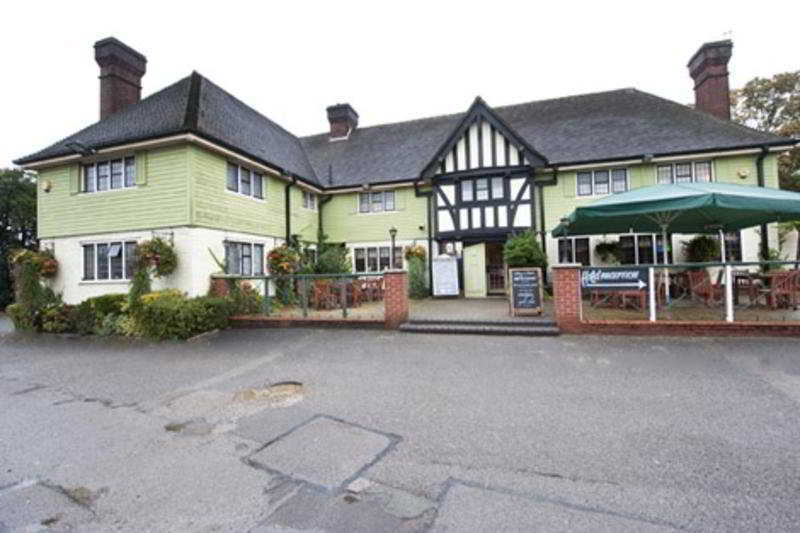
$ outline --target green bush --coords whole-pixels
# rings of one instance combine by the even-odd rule
[[[81,335],[88,335],[93,334],[97,325],[97,316],[94,310],[91,300],[86,300],[75,306],[73,313],[73,321],[75,332]]]
[[[20,303],[14,303],[6,307],[6,313],[11,319],[17,331],[30,331],[34,330],[34,324],[31,318]]]
[[[608,263],[621,263],[622,251],[618,241],[600,241],[595,246],[595,252],[602,261]]]
[[[412,256],[408,258],[409,274],[409,294],[411,298],[417,299],[426,298],[429,294],[425,265],[425,262],[417,256]]]
[[[108,294],[87,299],[97,316],[99,322],[109,315],[118,315],[122,313],[127,300],[127,294]]]
[[[70,333],[75,331],[74,312],[74,306],[57,303],[49,305],[42,310],[41,317],[41,327],[42,331],[50,333]]]
[[[719,244],[717,240],[708,236],[700,235],[682,243],[684,254],[687,262],[694,263],[698,263],[718,261],[721,253]]]
[[[509,267],[539,267],[544,270],[547,266],[547,259],[545,254],[542,250],[531,231],[528,231],[511,236],[506,242],[504,248],[504,260]]]
[[[229,297],[232,314],[256,314],[261,312],[262,307],[263,297],[258,294],[258,291],[249,283],[245,282],[236,285],[237,289],[229,292]]]
[[[156,340],[184,340],[204,332],[227,327],[229,318],[233,310],[233,304],[227,299],[207,296],[190,299],[172,294],[162,294],[157,297],[147,298],[147,294],[142,299],[142,307],[136,318],[135,329],[145,337]]]
[[[348,250],[346,247],[336,244],[322,243],[314,268],[314,272],[318,274],[348,274],[352,272],[352,263],[348,254]]]

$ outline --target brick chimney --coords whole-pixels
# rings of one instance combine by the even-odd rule
[[[713,115],[724,120],[730,120],[730,101],[728,72],[727,65],[731,57],[733,44],[731,40],[704,43],[692,57],[687,66],[694,81],[695,101],[695,108]]]
[[[359,115],[348,103],[343,103],[330,106],[327,109],[327,114],[330,125],[330,139],[341,139],[346,138],[357,128]]]
[[[146,71],[146,57],[113,37],[97,41],[94,45],[96,61],[100,67],[100,116],[101,120],[139,101],[141,97],[141,79]]]

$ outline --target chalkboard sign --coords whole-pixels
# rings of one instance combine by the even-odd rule
[[[510,311],[513,316],[531,314],[541,314],[542,310],[542,296],[541,269],[537,268],[512,268],[510,271],[511,290],[510,299]]]

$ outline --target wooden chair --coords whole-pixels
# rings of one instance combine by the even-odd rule
[[[370,278],[365,281],[365,291],[368,295],[369,301],[383,301],[383,278]]]
[[[778,272],[771,276],[771,282],[769,287],[769,291],[766,295],[768,304],[772,309],[776,309],[780,306],[791,307],[797,307],[798,303],[798,290],[800,290],[800,286],[798,286],[798,275],[800,271],[790,271],[786,272]]]
[[[332,309],[337,307],[336,299],[329,280],[314,280],[311,293],[311,298],[312,306],[316,309]]]
[[[360,280],[353,280],[350,285],[349,293],[350,291],[352,295],[352,306],[355,307],[360,306],[363,301],[365,297]]]
[[[698,270],[692,270],[687,272],[690,286],[690,290],[693,300],[700,300],[709,307],[720,304],[724,298],[724,288],[720,282],[712,283],[710,276],[707,270],[705,268]]]

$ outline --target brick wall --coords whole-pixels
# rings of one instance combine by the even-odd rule
[[[566,264],[552,266],[553,276],[553,288],[555,319],[560,329],[565,332],[576,332],[581,328],[582,314],[582,308],[580,278],[580,265]]]
[[[399,325],[403,323],[408,319],[409,313],[408,280],[408,275],[406,271],[398,270],[385,271],[384,278],[384,301],[385,327],[388,329],[397,329]]]

